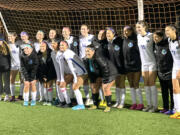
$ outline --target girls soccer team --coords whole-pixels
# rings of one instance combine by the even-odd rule
[[[111,110],[111,106],[116,108],[120,109],[124,107],[126,93],[125,78],[127,77],[130,87],[132,103],[130,109],[135,110],[141,110],[147,112],[158,112],[158,94],[155,82],[158,75],[162,92],[163,108],[160,113],[171,114],[170,118],[180,119],[180,44],[176,26],[170,25],[165,27],[165,34],[159,30],[153,33],[149,33],[147,23],[143,21],[139,21],[136,25],[136,33],[132,26],[125,26],[123,30],[123,36],[118,36],[113,28],[108,27],[104,30],[100,30],[97,39],[95,35],[89,34],[90,29],[87,25],[83,24],[80,30],[81,34],[79,38],[71,35],[71,29],[68,27],[63,27],[62,32],[62,37],[58,38],[56,30],[52,29],[49,31],[49,40],[44,40],[45,35],[43,31],[39,30],[36,35],[37,42],[34,43],[30,40],[27,32],[21,32],[21,42],[15,42],[17,36],[16,33],[9,33],[8,38],[8,45],[5,41],[3,35],[0,35],[0,100],[2,100],[1,96],[5,91],[5,96],[4,101],[9,100],[9,95],[11,91],[11,97],[10,101],[15,101],[15,79],[19,71],[20,73],[21,87],[19,99],[22,99],[22,88],[23,90],[24,106],[29,106],[29,94],[31,90],[31,106],[36,105],[36,101],[40,96],[40,101],[44,101],[43,105],[51,105],[53,96],[52,92],[54,82],[56,87],[56,97],[59,101],[58,107],[72,107],[73,110],[78,110],[85,109],[85,105],[87,106],[91,105],[89,110],[96,109],[104,103],[99,103],[99,93],[102,101],[105,99],[106,106],[104,112],[108,112]],[[146,94],[147,107],[144,108],[142,92],[139,86],[140,76],[142,75],[144,82],[144,86]],[[111,103],[111,88],[114,84],[116,88],[116,103],[112,106]],[[83,87],[86,100],[84,106],[82,95],[80,88],[82,85]],[[90,98],[89,85],[92,91],[92,101]],[[77,106],[74,106],[74,95],[77,102]],[[67,85],[70,85],[70,92],[67,91]],[[169,93],[171,102],[169,106]],[[3,87],[2,78],[4,82],[4,86]],[[138,104],[137,101],[137,96],[138,96]]]

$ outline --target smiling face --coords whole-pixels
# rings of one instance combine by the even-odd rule
[[[177,39],[176,38],[176,30],[172,28],[167,26],[165,29],[165,33],[167,37],[173,40]]]
[[[146,34],[146,27],[141,24],[136,24],[136,30],[138,34],[143,35],[145,32]]]
[[[86,58],[90,59],[94,56],[95,50],[92,49],[87,47],[85,50]]]
[[[104,36],[103,35],[105,31],[106,30],[100,30],[98,34],[98,40],[103,40]]]
[[[163,37],[158,36],[157,34],[153,34],[153,39],[155,43],[160,43],[158,42],[162,41]]]
[[[15,43],[16,36],[12,34],[9,34],[8,37],[8,41],[12,43]]]
[[[33,49],[31,48],[33,47],[25,47],[23,51],[24,51],[25,54],[29,56],[31,53]]]
[[[25,34],[23,35],[21,35],[21,40],[25,42],[25,43],[29,40],[29,36]]]
[[[51,45],[53,49],[54,50],[58,50],[58,43],[56,42],[52,42]]]
[[[38,31],[36,35],[36,39],[39,40],[43,40],[44,36],[44,33],[40,31]]]
[[[56,31],[54,30],[50,30],[49,33],[49,39],[51,39],[51,40],[56,38]]]
[[[130,29],[126,28],[125,27],[123,31],[124,37],[128,38],[129,37],[132,35],[132,31]]]
[[[64,38],[65,39],[69,39],[70,35],[70,33],[71,33],[69,28],[68,27],[64,27],[62,31],[62,35]]]
[[[60,43],[59,49],[61,52],[65,52],[68,48],[68,44],[66,42],[62,41]]]
[[[82,25],[81,28],[80,33],[81,31],[81,35],[84,37],[87,37],[89,32],[89,30],[87,26],[86,25]]]
[[[46,43],[42,42],[40,46],[40,52],[42,52],[42,53],[46,52],[47,47]]]
[[[111,30],[107,30],[106,32],[106,36],[107,40],[112,41],[115,35],[114,34]]]

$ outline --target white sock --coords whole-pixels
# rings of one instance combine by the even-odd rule
[[[139,88],[135,90],[139,98],[139,104],[143,104],[143,101],[142,90]]]
[[[99,94],[102,102],[104,100],[104,96],[103,91],[100,87],[99,92]]]
[[[56,86],[57,94],[60,101],[60,102],[64,102],[65,100],[63,95],[59,87],[60,86]]]
[[[24,85],[24,83],[20,84],[20,95],[23,95]]]
[[[74,90],[72,88],[72,84],[70,84],[69,87],[70,88],[69,93],[71,99],[75,98],[74,97]]]
[[[151,99],[153,106],[153,107],[158,108],[158,94],[156,86],[152,86],[150,87],[151,91]]]
[[[36,91],[36,96],[38,99],[40,95],[40,91],[39,82],[36,82],[36,89],[37,93]]]
[[[86,99],[87,99],[91,98],[89,96],[89,85],[84,85],[83,87]]]
[[[10,86],[11,96],[15,96],[15,85],[14,84],[10,84]]]
[[[146,95],[147,105],[152,106],[151,99],[151,90],[149,86],[145,86],[144,89],[145,87]]]
[[[29,91],[25,93],[24,91],[24,101],[29,101]]]
[[[32,101],[36,101],[36,97],[37,93],[35,90],[35,92],[31,92],[31,95]]]
[[[132,104],[136,104],[136,92],[134,88],[130,88],[131,94]]]
[[[67,93],[67,89],[65,88],[60,88],[61,91],[65,99],[67,104],[71,103],[70,99]]]
[[[125,88],[121,89],[120,88],[121,97],[121,101],[120,105],[124,105],[125,100],[126,90]]]
[[[121,89],[120,88],[116,88],[116,103],[120,103],[120,91]]]
[[[78,105],[83,105],[83,102],[82,95],[79,89],[75,90],[74,91]]]
[[[40,100],[43,100],[44,98],[44,88],[43,83],[42,85],[39,81],[39,88]]]
[[[176,100],[177,102],[176,98],[176,94],[173,94],[174,105],[174,109],[176,112],[177,106]]]
[[[52,100],[52,93],[53,89],[51,88],[47,88],[48,97],[48,101],[51,102]]]
[[[174,95],[176,95],[176,112],[180,112],[180,93]]]
[[[43,92],[43,96],[44,94],[45,101],[48,101],[48,95],[47,88],[44,87]]]

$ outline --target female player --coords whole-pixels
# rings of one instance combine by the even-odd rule
[[[31,87],[31,98],[32,98],[31,102],[31,106],[37,105],[36,104],[36,75],[38,67],[38,60],[37,55],[35,51],[34,49],[33,51],[33,47],[29,44],[25,44],[24,46],[23,44],[23,52],[20,57],[21,66],[21,70],[24,78],[24,106],[28,106],[29,102],[29,91]]]
[[[142,92],[140,88],[139,89],[139,84],[141,73],[141,62],[138,45],[137,44],[137,36],[133,28],[134,27],[129,26],[125,26],[123,32],[124,36],[123,43],[123,51],[124,61],[124,65],[127,75],[128,80],[129,82],[131,94],[132,102],[133,103],[130,109],[135,110],[142,110],[144,107],[143,103]],[[139,104],[137,104],[136,99],[136,94],[138,95],[139,99]]]
[[[165,40],[164,38],[164,34],[163,32],[158,30],[159,31],[154,32],[153,34],[154,46],[154,50],[157,66],[157,72],[161,87],[162,96],[163,104],[163,110],[159,111],[162,113],[168,114],[172,114],[173,112],[174,107],[173,96],[172,79],[172,73],[173,61],[171,53],[169,49],[169,46],[167,38]],[[171,103],[169,106],[169,94],[170,95]]]
[[[157,75],[157,71],[156,62],[153,50],[153,37],[152,33],[148,32],[147,33],[148,28],[147,23],[143,21],[139,21],[136,25],[136,30],[138,34],[137,39],[138,37],[138,45],[140,53],[140,56],[142,64],[141,68],[142,74],[144,81],[144,85],[146,93],[147,105],[147,107],[142,111],[149,112],[156,112],[158,108],[157,97],[157,91],[155,83]]]
[[[165,33],[168,38],[169,44],[169,48],[171,52],[173,58],[173,62],[172,77],[173,90],[174,106],[175,112],[174,114],[170,116],[170,118],[179,119],[180,119],[180,85],[179,81],[180,77],[180,45],[177,28],[175,26],[171,25],[167,26],[166,25],[165,32]]]
[[[9,45],[11,54],[11,66],[10,79],[10,83],[11,97],[10,101],[13,101],[11,102],[15,101],[15,83],[16,77],[19,72],[20,66],[19,50],[19,49],[18,45],[15,42],[17,35],[15,32],[11,32],[13,33],[9,33],[8,36]]]

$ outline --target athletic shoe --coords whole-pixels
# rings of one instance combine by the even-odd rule
[[[22,95],[19,95],[17,99],[19,100],[23,100],[23,99]]]
[[[131,110],[135,110],[137,108],[137,104],[133,104],[130,108]]]
[[[111,107],[117,108],[119,105],[119,103],[117,102]]]
[[[15,96],[11,96],[10,102],[15,102]]]
[[[107,105],[106,101],[102,100],[101,101],[99,104],[99,107],[106,107]]]
[[[142,110],[144,107],[144,105],[142,104],[138,104],[136,108],[136,110]]]
[[[148,105],[147,107],[143,109],[144,112],[148,112],[151,108],[152,110],[152,108],[153,107]]]
[[[38,102],[43,102],[45,100],[42,98],[40,98]]]
[[[57,105],[55,106],[57,107],[62,107],[67,103],[63,102],[61,102]]]
[[[93,110],[97,109],[97,106],[95,105],[91,105],[89,109],[88,107],[88,110]]]
[[[169,110],[164,109],[159,111],[160,113],[164,113],[164,114]]]
[[[65,108],[71,108],[72,106],[72,104],[70,103],[68,104],[66,104],[61,107]]]
[[[180,119],[180,112],[177,112],[172,115],[170,115],[170,118],[175,119]]]
[[[52,106],[52,102],[47,102],[47,106]]]
[[[165,112],[164,113],[164,114],[169,115],[171,115],[175,113],[174,110],[170,110]]]
[[[85,103],[86,106],[89,106],[93,104],[93,101],[91,99],[87,99]]]
[[[60,102],[58,98],[56,98],[53,104],[54,106],[55,104],[55,106],[59,104]]]
[[[152,107],[148,112],[152,113],[159,112],[158,108]]]
[[[23,103],[24,106],[28,106],[28,101],[24,101],[24,105]]]
[[[4,99],[5,103],[7,101],[9,101],[9,96],[7,94]]]
[[[31,106],[35,106],[36,105],[36,101],[32,100],[31,102]]]
[[[85,106],[83,105],[77,105],[73,107],[72,106],[72,110],[84,110],[85,108]]]
[[[43,102],[43,106],[46,106],[47,104],[47,102]]]
[[[125,105],[121,105],[121,104],[117,106],[118,109],[122,109],[124,106]]]
[[[107,106],[104,111],[105,112],[110,112],[111,108],[108,106]]]

